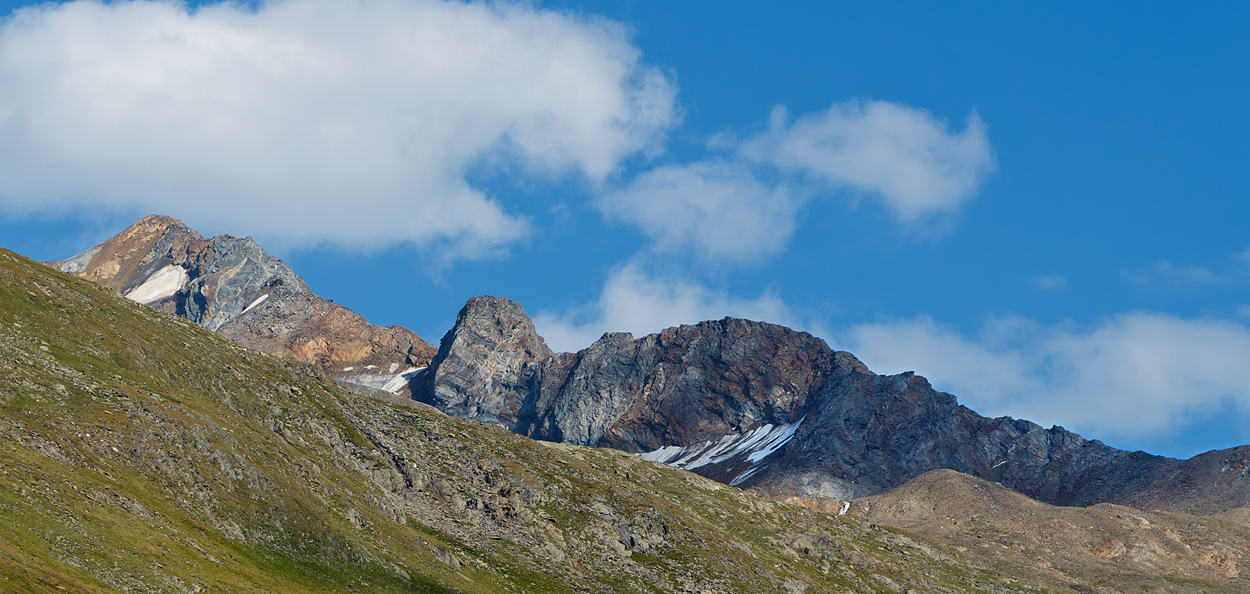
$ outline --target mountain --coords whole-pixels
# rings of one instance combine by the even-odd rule
[[[610,333],[578,353],[552,353],[518,303],[499,297],[478,297],[466,303],[429,366],[412,378],[413,397],[455,416],[497,423],[531,438],[631,452],[771,497],[840,500],[871,495],[895,488],[928,471],[946,468],[989,480],[1045,503],[1081,507],[1106,502],[1147,510],[1210,514],[1250,505],[1250,446],[1209,452],[1185,461],[1116,449],[1057,427],[1046,429],[1022,419],[982,417],[912,373],[876,375],[849,353],[833,351],[819,338],[776,325],[731,318],[672,328],[637,339],[628,334]]]
[[[249,347],[316,365],[339,380],[391,391],[407,390],[404,376],[426,365],[436,348],[402,326],[376,327],[349,309],[318,296],[284,262],[264,252],[252,239],[222,235],[207,239],[175,218],[153,215],[144,218],[112,238],[67,260],[47,263],[54,268],[100,284],[134,300],[183,317]]]
[[[611,332],[577,354],[551,352],[520,305],[500,297],[470,299],[437,350],[403,327],[377,328],[349,310],[313,294],[285,263],[263,252],[252,240],[223,235],[207,240],[175,219],[151,215],[113,238],[77,256],[50,265],[192,321],[250,347],[317,365],[337,379],[415,399],[455,416],[506,425],[510,430],[536,439],[627,451],[771,497],[831,502],[881,493],[933,469],[951,469],[995,482],[1046,503],[1077,507],[1109,502],[1149,510],[1210,514],[1250,505],[1250,445],[1179,460],[1119,450],[1056,427],[1046,429],[1024,420],[982,417],[912,373],[877,376],[850,353],[833,351],[819,338],[779,326],[730,318],[674,328],[640,338]]]
[[[390,592],[539,593],[608,592],[786,593],[899,592],[1034,594],[1044,590],[966,561],[956,552],[895,529],[761,499],[713,481],[615,450],[537,442],[492,425],[457,419],[382,392],[379,400],[350,393],[314,366],[245,348],[182,317],[126,299],[114,292],[0,249],[0,542],[0,592]]]
[[[962,554],[1014,576],[1060,590],[1075,583],[1106,584],[1119,592],[1204,592],[1250,592],[1250,571],[1245,567],[1250,550],[1250,508],[1206,516],[1144,511],[1109,503],[1082,508],[1052,506],[1027,498],[998,484],[946,469],[925,473],[893,491],[849,502],[845,509],[851,515],[882,524],[900,527],[958,550]],[[1168,575],[1167,585],[1160,584],[1159,575]]]

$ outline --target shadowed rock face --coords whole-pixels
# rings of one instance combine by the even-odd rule
[[[996,482],[1039,500],[1063,506],[1111,502],[1142,508],[1207,514],[1250,504],[1249,446],[1207,453],[1185,461],[1118,450],[1057,427],[1046,429],[1024,420],[982,417],[912,373],[889,376],[876,375],[849,353],[832,351],[820,338],[775,325],[730,318],[674,328],[640,338],[612,332],[578,353],[551,353],[518,303],[492,296],[469,300],[430,365],[413,382],[414,397],[454,415],[501,423],[518,433],[539,439],[636,452],[717,480],[777,497],[801,496],[843,499],[880,493],[933,469],[948,468]]]
[[[435,376],[423,373],[414,380],[427,401],[449,414],[486,422],[498,422],[514,426],[520,403],[525,401],[530,391],[537,388],[538,364],[549,360],[553,354],[536,332],[532,323],[519,304],[506,299],[494,297],[476,297],[468,302],[458,315],[455,330],[444,336],[436,357],[441,372]],[[428,383],[433,377],[438,380],[432,384]]]
[[[277,257],[267,254],[251,239],[223,235],[207,239],[174,218],[152,215],[110,239],[68,260],[47,263],[52,267],[101,284],[135,300],[174,313],[250,347],[317,365],[339,379],[380,389],[397,376],[424,366],[434,354],[435,348],[404,327],[375,327],[353,311],[313,294],[305,282]]]

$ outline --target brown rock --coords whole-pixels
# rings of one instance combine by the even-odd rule
[[[349,309],[318,296],[286,264],[265,252],[251,239],[225,235],[205,239],[177,219],[152,214],[112,238],[72,258],[47,264],[53,267],[93,281],[152,306],[174,313],[218,332],[247,347],[314,364],[337,378],[379,389],[400,374],[425,366],[436,349],[404,326],[376,327]]]

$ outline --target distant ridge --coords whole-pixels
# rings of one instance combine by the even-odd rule
[[[404,376],[426,365],[437,349],[403,326],[379,327],[368,323],[362,316],[317,295],[285,263],[262,250],[252,239],[223,235],[207,239],[177,219],[151,214],[108,240],[66,260],[47,262],[54,268],[103,285],[134,300],[178,315],[249,347],[316,365],[340,381],[407,394]]]
[[[1175,583],[1184,580],[1201,592],[1250,592],[1250,575],[1244,564],[1250,545],[1250,508],[1201,517],[1185,514],[1146,512],[1110,503],[1081,508],[1051,506],[1026,497],[995,483],[950,470],[935,470],[921,475],[892,491],[848,502],[840,512],[877,523],[900,527],[1004,569],[1008,574],[1062,591],[1075,581],[1111,584],[1121,592],[1157,592],[1157,575],[1168,575]]]

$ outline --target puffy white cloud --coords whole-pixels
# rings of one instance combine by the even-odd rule
[[[785,303],[775,295],[766,293],[755,299],[736,299],[727,294],[680,278],[650,275],[635,264],[626,264],[611,272],[597,301],[564,313],[543,311],[532,317],[537,330],[553,350],[573,352],[587,347],[606,332],[630,332],[639,337],[670,327],[730,316],[794,326],[795,321]]]
[[[775,108],[768,130],[743,142],[739,150],[746,158],[805,175],[835,187],[880,196],[890,211],[902,222],[911,223],[954,211],[977,192],[982,179],[996,167],[984,124],[975,111],[969,114],[963,132],[951,132],[947,122],[937,119],[927,111],[885,101],[852,101],[834,104],[828,111],[804,115],[788,125],[785,108]]]
[[[783,186],[764,185],[744,164],[720,161],[702,161],[687,165],[659,167],[642,174],[625,189],[608,195],[599,201],[600,209],[610,217],[635,224],[654,241],[657,251],[669,252],[690,249],[707,259],[742,261],[757,261],[784,249],[793,231],[799,203]]]
[[[984,178],[995,166],[984,124],[973,111],[963,132],[949,132],[948,125],[922,110],[883,101],[837,103],[827,111],[805,115],[789,125],[783,108],[774,109],[767,131],[743,140],[721,134],[708,143],[715,149],[728,149],[728,157],[660,167],[637,176],[626,188],[601,197],[598,208],[609,217],[631,223],[652,239],[651,251],[671,253],[689,249],[706,261],[757,262],[784,250],[797,225],[797,218],[809,198],[831,190],[881,197],[899,221],[911,227],[952,211],[974,196]]]
[[[526,3],[466,3],[429,0],[290,0],[261,3],[253,9],[234,3],[213,4],[191,11],[175,1],[102,2],[78,0],[23,8],[0,24],[0,206],[16,213],[100,207],[139,209],[181,216],[194,225],[216,226],[290,245],[323,242],[368,248],[404,240],[443,248],[456,257],[472,256],[511,242],[527,233],[526,222],[466,182],[467,169],[498,158],[531,174],[605,176],[627,155],[657,148],[676,116],[674,83],[643,62],[619,25],[537,9]]]
[[[1044,424],[1060,424],[1093,437],[1145,443],[1160,443],[1195,422],[1209,418],[1231,406],[1245,414],[1250,413],[1250,374],[1245,374],[1245,362],[1250,360],[1250,327],[1221,319],[1188,319],[1161,313],[1137,312],[1107,318],[1093,328],[1045,327],[1016,317],[989,321],[978,336],[969,338],[926,317],[857,326],[846,332],[839,346],[855,353],[875,371],[891,374],[911,369],[930,379],[934,385],[957,395],[961,401],[982,414],[1015,416]]]

